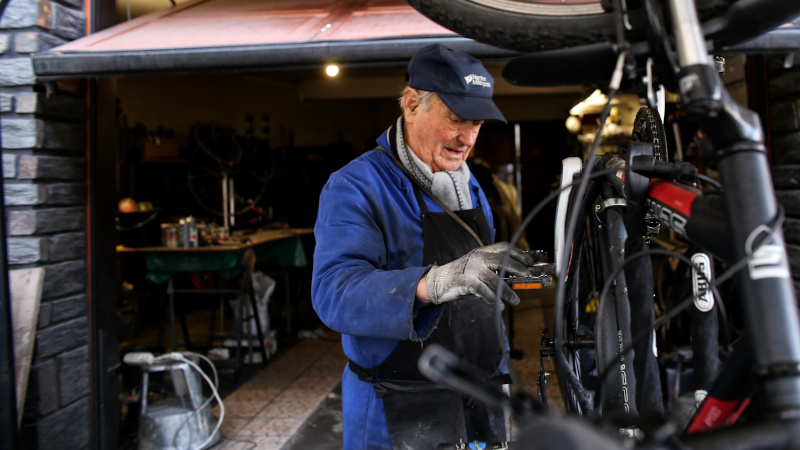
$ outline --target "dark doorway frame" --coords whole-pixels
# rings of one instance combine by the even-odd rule
[[[115,185],[117,136],[116,111],[113,79],[87,79],[88,121],[87,138],[87,203],[87,264],[89,268],[88,281],[91,370],[91,440],[93,449],[118,449],[120,410],[118,376],[119,361],[117,343],[117,285],[115,237],[114,227],[116,206],[115,189],[109,188]],[[92,0],[87,15],[87,23],[92,34],[115,24],[115,2],[111,0]]]

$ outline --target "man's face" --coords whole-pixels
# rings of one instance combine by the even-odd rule
[[[406,139],[409,145],[421,160],[430,166],[433,172],[445,170],[450,171],[457,170],[466,160],[474,144],[483,121],[472,121],[462,119],[449,110],[439,97],[434,95],[431,99],[430,107],[426,112],[420,103],[406,103],[405,113],[406,121]]]

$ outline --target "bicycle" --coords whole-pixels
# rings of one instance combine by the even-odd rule
[[[560,448],[618,448],[622,445],[655,448],[800,448],[800,321],[782,233],[782,217],[771,183],[760,122],[756,114],[734,104],[722,84],[706,47],[718,49],[752,38],[800,14],[800,3],[775,0],[697,0],[667,0],[666,12],[655,0],[602,2],[598,5],[551,5],[505,0],[407,0],[411,5],[441,24],[461,34],[486,43],[523,52],[546,49],[561,49],[521,55],[507,63],[502,76],[516,85],[596,82],[610,74],[609,101],[598,123],[603,127],[612,99],[624,80],[650,107],[640,111],[629,148],[620,155],[595,156],[598,139],[585,165],[566,162],[561,191],[549,196],[526,217],[522,229],[543,205],[558,196],[565,233],[557,239],[556,261],[557,291],[552,346],[569,415],[554,415],[521,387],[510,399],[495,397],[445,350],[433,348],[420,359],[420,369],[430,377],[492,405],[512,410],[520,423],[526,424],[517,448],[533,442],[558,443]],[[695,354],[707,394],[699,393],[697,410],[686,425],[665,419],[658,360],[652,349],[655,328],[692,304],[699,311]],[[699,127],[699,149],[705,165],[718,171],[720,182],[701,175],[688,162],[666,162],[658,145],[664,141],[655,109],[659,84],[678,94],[685,112]],[[654,288],[650,259],[654,255],[670,255],[686,263],[697,289],[675,308],[655,319],[653,300]],[[726,320],[717,286],[736,275],[746,332],[721,367],[720,352],[715,320]],[[668,250],[648,248],[646,237],[654,234],[660,223],[726,265],[729,270],[713,280],[710,256],[692,259]],[[742,413],[756,391],[764,410],[744,421]],[[584,313],[592,301],[598,302],[594,329]],[[555,67],[568,67],[552,77],[536,67]],[[597,70],[572,71],[576,59]],[[585,350],[597,353],[588,359]]]

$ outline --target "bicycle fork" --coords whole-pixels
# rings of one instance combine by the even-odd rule
[[[621,271],[613,281],[612,294],[609,299],[600,299],[597,321],[598,327],[598,341],[604,345],[597,345],[597,355],[598,367],[603,371],[610,366],[615,366],[615,374],[604,380],[600,380],[603,385],[602,391],[603,395],[602,402],[604,412],[619,410],[638,416],[638,410],[635,399],[636,390],[636,378],[634,374],[633,353],[631,346],[631,313],[625,274]],[[611,273],[614,268],[622,266],[625,258],[625,244],[627,237],[627,232],[623,224],[624,204],[610,186],[604,186],[606,201],[597,204],[596,214],[605,220],[598,221],[598,226],[608,227],[608,233],[599,233],[599,247],[603,249],[601,263],[604,267],[603,273]],[[629,349],[622,354],[622,349]]]

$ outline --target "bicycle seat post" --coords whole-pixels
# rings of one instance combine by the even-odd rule
[[[698,18],[694,0],[668,0],[673,26],[673,31],[679,68],[678,83],[681,99],[688,116],[694,120],[700,121],[717,116],[723,107],[723,89],[717,75],[715,67],[708,54],[706,43]]]
[[[694,0],[669,0],[670,12],[675,32],[675,40],[677,47],[677,53],[680,66],[684,68],[695,65],[710,65],[710,62],[704,37],[697,14]]]

